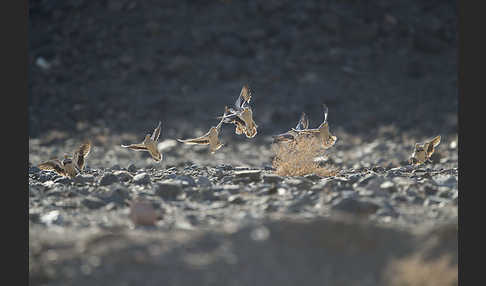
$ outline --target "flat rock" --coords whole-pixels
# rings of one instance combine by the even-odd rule
[[[265,183],[279,183],[283,181],[284,179],[284,178],[278,175],[274,174],[266,174],[262,176],[264,184]]]
[[[139,174],[138,174],[133,177],[133,183],[139,185],[146,185],[151,183],[150,175],[144,172]]]
[[[234,174],[235,178],[232,180],[235,182],[243,182],[260,181],[261,179],[261,170],[242,170],[238,171],[235,171]]]
[[[83,199],[81,202],[81,204],[89,209],[93,209],[92,210],[101,208],[102,207],[106,204],[106,202],[96,197],[90,197]]]
[[[93,175],[89,174],[79,174],[81,175],[77,175],[73,180],[75,184],[86,184],[93,183],[95,180]]]
[[[313,185],[314,183],[309,179],[302,177],[298,178],[289,178],[284,181],[287,185],[301,189],[310,189]]]

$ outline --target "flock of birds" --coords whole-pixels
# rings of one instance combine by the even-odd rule
[[[219,139],[223,123],[235,125],[235,134],[240,135],[244,134],[248,138],[253,138],[257,133],[258,125],[254,122],[252,109],[249,103],[251,99],[251,90],[245,83],[233,107],[225,106],[225,110],[222,116],[216,118],[221,119],[216,126],[212,126],[207,133],[199,137],[187,139],[177,139],[180,143],[188,144],[209,145],[210,152],[214,153],[224,145]],[[316,128],[308,128],[309,120],[305,113],[303,112],[295,128],[291,128],[289,131],[273,136],[274,143],[287,143],[292,142],[302,136],[315,136],[320,139],[323,148],[327,149],[333,146],[337,142],[337,137],[331,134],[327,120],[328,108],[324,103],[324,121]],[[38,165],[39,169],[53,171],[60,175],[70,177],[74,177],[79,173],[83,171],[92,146],[91,141],[87,140],[75,150],[71,156],[66,154],[62,160],[56,159],[51,159]],[[144,151],[149,153],[153,159],[157,162],[161,161],[163,157],[157,147],[158,142],[161,131],[161,121],[151,134],[147,134],[141,143],[120,146],[135,151]],[[411,165],[419,165],[431,161],[430,159],[441,139],[439,135],[421,144],[416,143],[412,154],[408,161]]]

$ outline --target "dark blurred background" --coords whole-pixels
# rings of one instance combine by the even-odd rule
[[[207,131],[211,125],[217,124],[217,117],[236,100],[243,84],[248,83],[253,91],[252,105],[259,133],[255,139],[285,131],[295,126],[302,110],[309,114],[311,127],[317,127],[323,118],[321,103],[328,104],[331,130],[369,139],[386,129],[425,137],[457,133],[457,10],[455,1],[389,0],[366,1],[362,0],[302,1],[269,0],[247,1],[216,0],[204,1],[117,0],[99,1],[73,0],[30,0],[29,5],[29,137],[56,139],[102,135],[108,137],[126,133],[134,134],[142,139],[145,132],[153,130],[160,119],[163,123],[163,138],[190,137],[196,129]]]

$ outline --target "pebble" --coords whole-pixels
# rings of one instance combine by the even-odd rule
[[[106,173],[100,178],[99,183],[100,186],[105,186],[110,185],[114,183],[118,183],[119,181],[118,177],[112,173]]]
[[[285,180],[285,183],[289,185],[289,186],[296,187],[300,189],[306,189],[306,190],[311,188],[313,184],[313,182],[309,179],[302,177],[300,178],[292,178]]]
[[[283,181],[284,179],[283,177],[273,174],[266,174],[262,176],[262,178],[264,183],[279,183]]]
[[[81,204],[89,209],[93,209],[92,210],[101,208],[102,207],[106,204],[104,201],[98,198],[94,197],[87,197],[81,201]]]
[[[48,212],[48,213],[41,216],[40,219],[41,222],[47,225],[57,224],[61,224],[62,222],[62,216],[60,215],[60,211],[56,210],[55,210]]]
[[[213,184],[212,183],[207,177],[203,176],[199,176],[196,181],[196,183],[198,186],[205,187],[209,187]]]
[[[178,196],[182,193],[182,185],[176,182],[167,180],[166,181],[162,181],[158,183],[156,183],[155,190],[155,194],[162,198],[166,200],[176,200]]]
[[[157,213],[150,202],[142,200],[137,200],[131,203],[129,217],[134,224],[137,225],[150,226],[154,226],[158,218],[158,214]]]
[[[73,179],[73,180],[75,184],[86,184],[93,183],[94,181],[94,176],[90,174],[80,174]]]
[[[138,174],[133,177],[133,183],[139,185],[146,185],[151,183],[150,175],[144,172],[139,174]]]
[[[245,203],[246,202],[241,196],[237,195],[230,195],[232,196],[228,197],[228,202],[233,203],[231,204],[236,204],[240,205]]]
[[[137,170],[137,166],[136,168],[135,164],[130,164],[127,169],[130,173],[135,173]]]
[[[241,171],[235,171],[234,174],[235,178],[232,180],[236,183],[237,182],[249,182],[253,181],[255,182],[260,180],[261,178],[261,170],[243,170]]]
[[[58,178],[53,181],[54,183],[65,184],[69,184],[74,181],[70,178],[66,177],[61,177],[59,178]]]
[[[119,171],[115,171],[113,174],[117,177],[118,181],[123,182],[127,182],[133,179],[133,177],[129,172],[121,170],[117,170]]]

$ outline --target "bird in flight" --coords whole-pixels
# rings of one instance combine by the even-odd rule
[[[295,128],[291,129],[287,132],[272,136],[274,140],[274,143],[291,141],[295,139],[298,134],[297,132],[308,128],[309,121],[304,111],[302,114]]]
[[[157,145],[161,130],[161,121],[159,121],[158,125],[153,132],[152,135],[148,134],[145,137],[145,138],[142,143],[136,144],[125,145],[121,145],[121,148],[122,147],[137,151],[145,151],[149,152],[149,153],[154,160],[158,162],[162,160],[162,155],[159,151],[157,147]]]
[[[321,140],[324,148],[327,149],[333,146],[337,140],[337,137],[331,134],[329,130],[329,127],[327,119],[328,115],[328,107],[324,104],[323,103],[324,113],[324,119],[323,121],[318,128],[312,129],[306,129],[298,130],[294,128],[293,127],[292,131],[296,132],[300,135],[301,134],[312,134],[320,137]]]
[[[253,138],[257,133],[257,126],[253,119],[253,112],[249,103],[251,99],[251,90],[246,83],[242,88],[241,92],[234,105],[234,107],[229,107],[225,106],[225,114],[221,118],[223,119],[223,123],[235,124],[235,133],[238,135],[245,134],[247,138]]]
[[[422,144],[416,143],[414,147],[413,153],[409,159],[409,163],[413,165],[418,165],[422,164],[426,162],[432,162],[430,158],[434,152],[436,147],[440,144],[441,136],[439,135],[426,142]]]
[[[186,144],[190,144],[209,145],[211,154],[215,153],[216,151],[220,149],[223,145],[218,138],[221,131],[221,127],[223,122],[223,118],[218,124],[217,126],[212,126],[208,132],[200,137],[188,139],[176,139],[180,142]]]
[[[72,178],[76,176],[79,173],[83,171],[86,164],[87,157],[90,152],[91,148],[91,143],[88,139],[74,151],[72,157],[65,154],[63,160],[55,159],[51,159],[40,164],[38,166],[39,169],[53,171],[60,175],[65,176]]]

